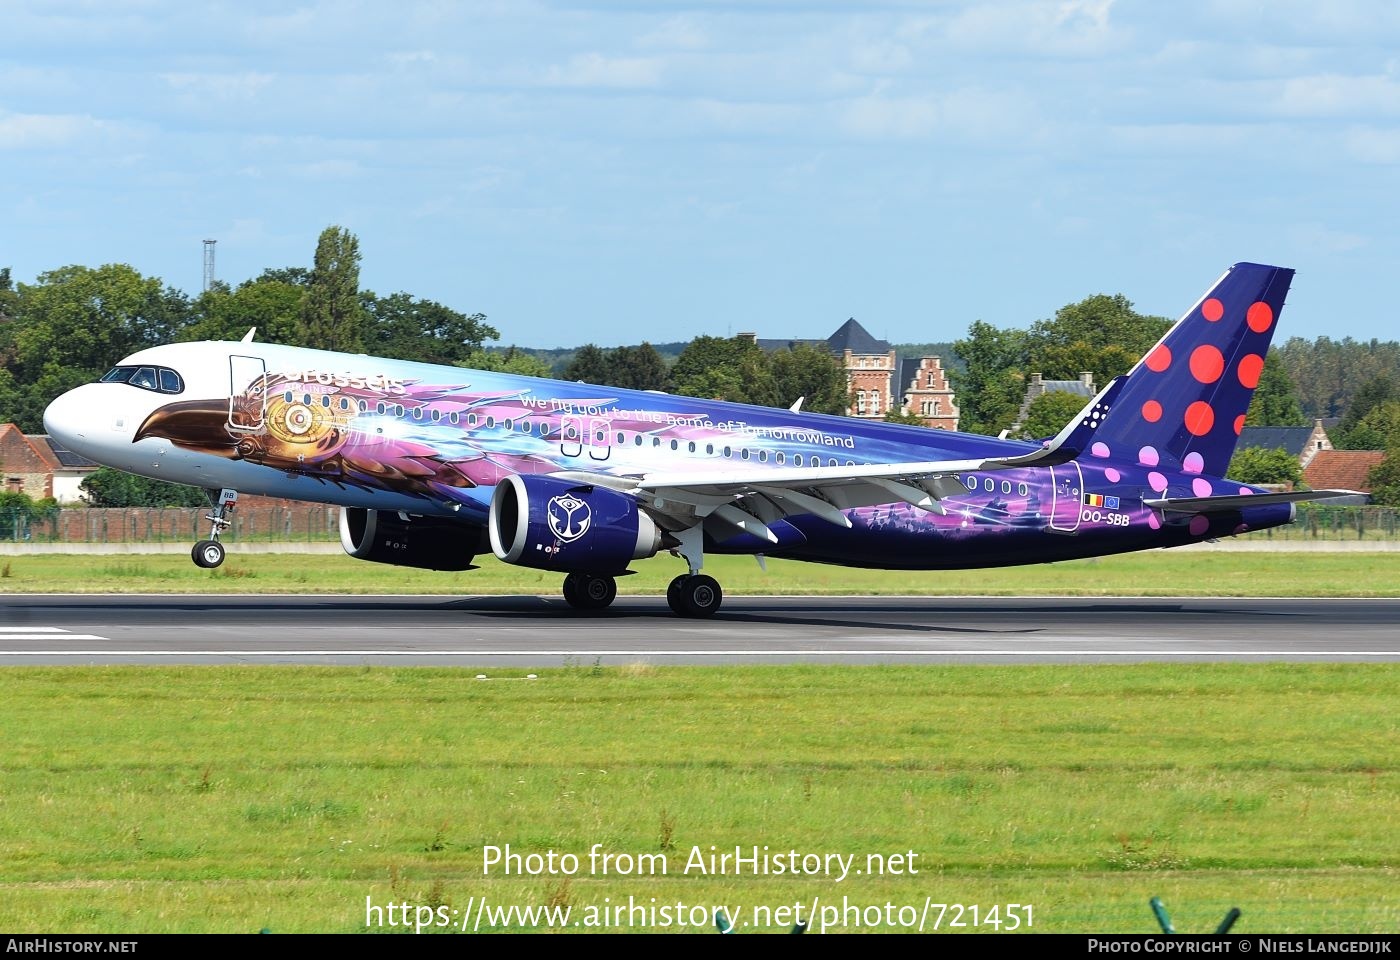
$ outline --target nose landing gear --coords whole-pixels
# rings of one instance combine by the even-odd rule
[[[204,518],[212,523],[210,538],[198,541],[191,550],[191,557],[196,566],[208,569],[216,568],[222,564],[225,558],[225,549],[219,540],[221,533],[229,527],[232,521],[228,517],[236,507],[238,494],[235,490],[224,488],[219,491],[217,502],[212,513]]]

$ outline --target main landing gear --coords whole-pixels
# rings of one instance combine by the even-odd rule
[[[217,502],[212,513],[204,518],[212,523],[210,538],[198,541],[191,550],[191,557],[196,566],[209,569],[216,568],[225,561],[225,549],[219,539],[221,533],[229,527],[232,521],[228,517],[236,507],[238,494],[235,490],[224,488],[219,491]]]
[[[683,574],[673,579],[667,588],[667,601],[672,611],[679,616],[698,619],[711,617],[720,607],[723,597],[721,587],[715,579],[707,575],[699,574]]]
[[[612,603],[617,594],[616,581],[613,576],[575,572],[567,575],[563,585],[563,595],[567,603],[575,609],[594,610],[604,609]]]
[[[689,572],[673,579],[667,588],[667,602],[673,612],[682,617],[700,619],[711,617],[718,611],[723,599],[722,589],[715,579],[699,572],[703,564],[703,530],[699,524],[676,534],[678,543],[671,551],[687,561]]]
[[[667,589],[667,603],[676,615],[692,619],[702,619],[714,616],[723,601],[723,591],[715,579],[699,572],[703,559],[703,533],[698,525],[675,535],[676,545],[671,550],[687,561],[689,572],[673,578]],[[579,572],[568,573],[563,583],[563,597],[571,607],[581,610],[601,610],[611,605],[617,594],[616,579],[610,575]]]

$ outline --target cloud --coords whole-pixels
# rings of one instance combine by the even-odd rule
[[[244,72],[232,74],[194,73],[165,73],[160,75],[161,79],[174,90],[224,102],[252,100],[275,79],[271,73]]]
[[[1348,129],[1341,138],[1346,152],[1352,157],[1366,164],[1392,165],[1400,163],[1400,130],[1391,128],[1383,129],[1367,126]]]
[[[709,45],[709,37],[705,29],[698,24],[691,16],[676,16],[666,20],[655,28],[637,37],[637,45],[643,48],[690,51],[703,49]]]
[[[544,85],[585,88],[652,88],[659,85],[663,62],[656,58],[628,58],[606,57],[595,52],[573,56],[565,65],[552,65],[544,73],[542,79]]]
[[[28,114],[0,113],[0,150],[46,149],[69,146],[85,141],[108,137],[120,130],[116,125],[84,115],[60,114]]]
[[[1329,74],[1298,77],[1285,81],[1276,101],[1277,110],[1287,115],[1309,117],[1373,116],[1378,113],[1389,116],[1400,115],[1400,86],[1393,77],[1377,75],[1351,76]]]
[[[946,36],[957,44],[979,49],[1026,52],[1049,56],[1082,55],[1108,50],[1115,43],[1114,30],[1110,22],[1110,13],[1114,0],[1031,0],[1027,2],[971,5],[950,20],[945,29]]]

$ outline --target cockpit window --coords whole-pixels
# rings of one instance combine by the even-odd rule
[[[108,371],[100,380],[105,383],[126,383],[139,388],[164,393],[175,394],[183,392],[183,380],[174,369],[151,366],[117,366]]]

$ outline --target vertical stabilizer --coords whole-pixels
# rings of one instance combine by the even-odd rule
[[[1160,464],[1188,472],[1224,476],[1240,434],[1294,271],[1287,268],[1240,262],[1232,266],[1129,373],[1118,402],[1094,436],[1090,455],[1132,457],[1148,467]]]

